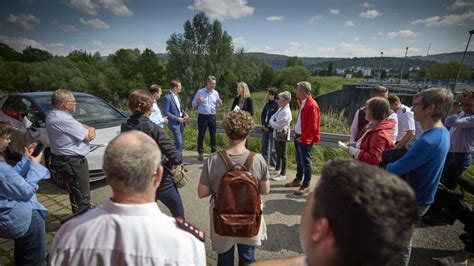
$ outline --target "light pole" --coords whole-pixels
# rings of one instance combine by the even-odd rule
[[[381,56],[379,66],[379,72],[378,70],[379,74],[379,80],[381,80],[381,66],[382,64],[383,52],[380,52]]]
[[[404,60],[403,65],[401,70],[400,79],[401,81],[403,78],[403,74],[407,58],[407,54],[409,47],[406,47],[406,51]]]
[[[474,30],[470,30],[469,33],[470,34],[469,37],[466,47],[466,48],[463,55],[459,69],[457,75],[455,83],[455,88],[458,82],[461,71],[463,65],[464,59],[468,49],[472,34],[474,34]]]
[[[426,54],[427,58],[429,55],[431,44],[430,42],[429,44],[427,52],[427,56]]]

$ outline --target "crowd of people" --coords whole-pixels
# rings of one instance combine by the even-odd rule
[[[458,219],[466,225],[462,239],[466,246],[461,255],[437,259],[440,264],[466,263],[474,248],[474,213],[456,196],[456,204],[447,201],[444,193],[455,190],[458,183],[474,186],[461,176],[470,164],[474,143],[474,90],[467,90],[455,99],[451,91],[443,88],[432,88],[421,91],[414,96],[411,108],[402,104],[400,98],[381,86],[374,87],[365,105],[357,110],[351,126],[350,140],[339,144],[353,159],[338,159],[327,162],[302,214],[299,231],[300,243],[304,254],[300,257],[258,262],[254,251],[268,238],[261,196],[270,193],[270,180],[282,181],[287,178],[287,143],[293,139],[295,150],[296,176],[284,186],[295,189],[293,195],[302,196],[310,193],[313,145],[320,141],[320,109],[311,92],[311,83],[304,81],[296,83],[297,115],[293,118],[290,106],[293,97],[289,91],[280,92],[274,87],[267,89],[267,101],[260,114],[262,133],[261,154],[248,149],[247,140],[255,125],[254,103],[247,83],[240,82],[230,111],[225,114],[222,124],[229,145],[218,152],[216,140],[216,112],[223,103],[216,88],[217,78],[209,75],[206,87],[199,89],[192,100],[192,107],[197,109],[197,159],[203,163],[197,190],[197,198],[209,198],[209,219],[212,248],[217,254],[217,265],[233,265],[236,246],[240,265],[341,265],[408,265],[411,251],[411,238],[416,220]],[[33,155],[36,142],[25,148],[23,158],[13,167],[2,157],[14,128],[7,122],[0,121],[0,236],[15,240],[15,264],[20,265],[45,265],[47,258],[51,265],[121,265],[206,265],[204,233],[185,219],[185,207],[173,177],[175,168],[183,163],[183,135],[189,116],[179,95],[183,88],[179,80],[172,80],[160,109],[162,86],[154,84],[147,90],[137,89],[129,95],[128,106],[132,115],[121,125],[121,133],[107,144],[102,167],[112,192],[112,197],[96,207],[90,203],[89,171],[86,157],[90,149],[90,143],[96,136],[95,129],[80,123],[72,116],[77,105],[72,91],[60,89],[52,93],[52,109],[47,117],[46,124],[52,155],[51,167],[65,183],[74,215],[67,219],[57,233],[46,258],[45,218],[49,211],[36,200],[37,182],[50,177],[49,170],[40,164],[43,154]],[[204,137],[209,127],[211,154],[204,156]],[[165,216],[156,203],[157,199],[166,206],[173,217]],[[165,124],[170,129],[173,142],[164,129]]]

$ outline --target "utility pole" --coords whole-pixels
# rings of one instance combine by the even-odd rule
[[[379,74],[379,80],[381,80],[381,73],[382,75],[381,69],[383,56],[383,52],[380,52],[381,56],[379,66],[379,72],[378,70]]]
[[[404,60],[403,65],[401,71],[400,78],[400,82],[403,78],[403,74],[406,63],[407,58],[407,54],[409,47],[406,47],[406,51]]]
[[[474,30],[470,30],[469,33],[470,34],[469,37],[466,47],[465,51],[464,52],[461,62],[457,75],[455,83],[455,85],[454,90],[458,82],[461,71],[465,57],[466,54],[468,49],[472,34],[474,34]]]
[[[431,44],[430,42],[429,44],[427,52],[427,56],[426,54],[427,58],[429,55]]]

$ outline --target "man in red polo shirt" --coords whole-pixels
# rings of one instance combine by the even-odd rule
[[[296,195],[303,195],[309,193],[309,186],[312,176],[311,155],[313,143],[318,143],[320,140],[320,110],[318,105],[311,95],[311,83],[304,81],[297,83],[297,90],[296,92],[299,109],[299,113],[295,127],[295,135],[294,137],[296,154],[297,170],[295,179],[291,182],[284,185],[287,187],[300,187],[293,193]]]

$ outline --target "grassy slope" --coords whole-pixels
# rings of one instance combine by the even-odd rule
[[[311,83],[313,81],[320,83],[319,94],[323,94],[331,92],[342,89],[342,85],[345,84],[352,84],[361,82],[364,79],[358,78],[354,78],[348,79],[341,77],[311,77],[310,79]]]

